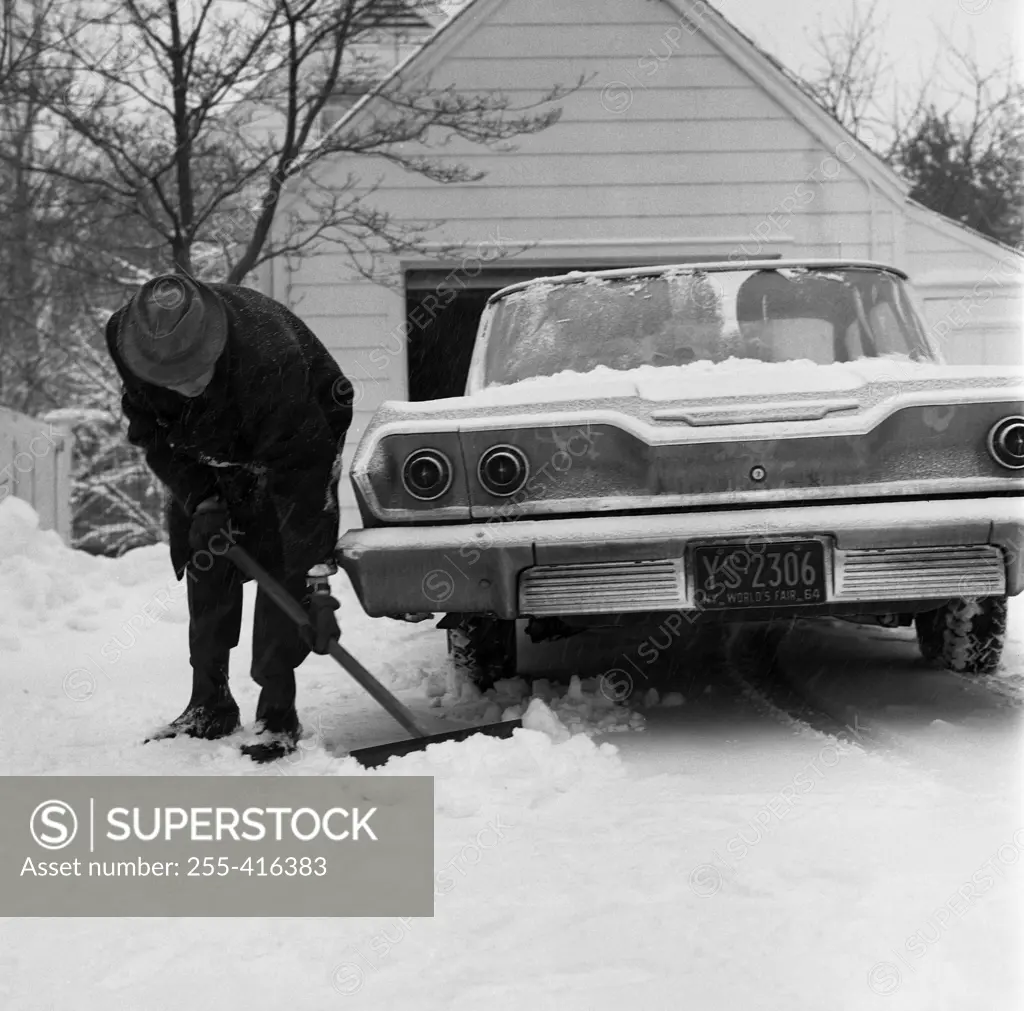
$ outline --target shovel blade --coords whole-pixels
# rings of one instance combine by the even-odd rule
[[[384,765],[391,757],[398,757],[423,750],[430,745],[451,741],[460,742],[478,734],[499,738],[509,738],[515,730],[522,727],[522,720],[512,720],[489,725],[465,728],[460,730],[359,749],[349,752],[349,757],[355,758],[364,768],[374,768]]]

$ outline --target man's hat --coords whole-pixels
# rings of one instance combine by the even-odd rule
[[[152,279],[142,286],[130,303],[118,339],[118,348],[127,367],[144,381],[163,386],[174,386],[194,381],[211,371],[224,349],[228,328],[226,311],[222,301],[210,288],[190,277],[177,274],[163,274]]]

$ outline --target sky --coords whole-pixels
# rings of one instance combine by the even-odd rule
[[[1024,22],[1024,4],[1019,0],[878,0],[877,13],[886,26],[887,51],[892,60],[894,71],[910,83],[926,73],[942,49],[940,29],[959,46],[972,46],[982,66],[992,66],[1013,53],[1020,55]],[[831,27],[846,20],[854,7],[854,0],[712,0],[712,5],[758,43],[795,71],[800,72],[812,64],[813,56],[810,40],[819,24]],[[860,0],[861,9],[868,10],[871,0]]]

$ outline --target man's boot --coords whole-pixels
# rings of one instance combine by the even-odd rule
[[[255,728],[256,741],[241,747],[242,754],[259,763],[275,761],[295,752],[302,734],[302,728],[296,712],[293,710],[289,712],[268,715],[266,719],[257,721]]]
[[[256,742],[241,746],[241,750],[243,754],[257,762],[268,762],[277,760],[295,752],[302,734],[302,728],[294,704],[273,707],[273,691],[263,690],[257,708],[255,727]],[[268,705],[268,695],[271,700]]]
[[[303,732],[296,709],[296,687],[295,670],[309,654],[295,623],[260,588],[255,603],[252,677],[261,690],[255,714],[255,741],[242,746],[242,753],[257,762],[270,762],[294,753]],[[281,579],[286,590],[298,599],[305,591],[305,573],[293,574]]]
[[[224,660],[208,665],[193,668],[193,690],[188,706],[175,720],[147,739],[147,741],[167,739],[182,735],[205,740],[216,740],[230,735],[240,728],[240,711],[228,688],[228,662]]]

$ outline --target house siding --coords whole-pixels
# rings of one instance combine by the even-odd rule
[[[1022,325],[1022,301],[1021,260],[1016,253],[998,246],[962,237],[957,226],[943,222],[936,223],[918,211],[918,220],[912,221],[908,231],[909,255],[914,265],[915,286],[924,308],[926,320],[946,359],[952,363],[1006,365],[1018,367],[1024,364],[1024,329]]]

